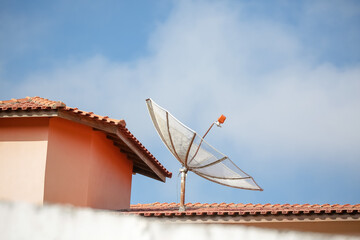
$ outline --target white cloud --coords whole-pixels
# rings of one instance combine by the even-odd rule
[[[178,5],[169,19],[159,27],[150,40],[150,47],[152,55],[130,64],[111,62],[102,56],[97,56],[81,61],[70,60],[57,68],[41,73],[36,73],[29,77],[19,92],[30,93],[63,99],[74,105],[79,104],[89,109],[94,108],[104,114],[111,113],[118,116],[116,110],[120,111],[133,121],[144,115],[143,100],[150,96],[167,107],[192,126],[200,128],[209,121],[209,117],[222,111],[230,116],[227,136],[255,152],[261,152],[279,157],[289,154],[307,153],[319,155],[338,154],[339,156],[349,152],[359,157],[360,129],[360,103],[359,66],[348,68],[337,68],[331,65],[319,63],[310,66],[307,61],[310,57],[299,50],[305,48],[286,26],[274,22],[256,21],[244,22],[240,20],[239,13],[219,3],[207,4],[200,2],[185,2]],[[138,122],[131,125],[138,127],[142,123]]]

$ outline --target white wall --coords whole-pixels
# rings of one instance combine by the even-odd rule
[[[63,240],[72,239],[100,239],[104,240],[109,239],[130,239],[143,240],[152,239],[161,240],[176,239],[183,240],[196,239],[203,240],[224,239],[229,240],[234,239],[259,240],[285,240],[328,239],[332,240],[337,239],[360,239],[360,237],[336,236],[303,233],[286,231],[266,230],[241,226],[212,225],[200,224],[181,224],[163,223],[142,217],[134,216],[123,216],[116,213],[82,208],[76,208],[68,206],[57,206],[53,205],[37,206],[26,203],[20,203],[0,202],[0,239],[4,240],[21,239],[51,240],[52,239]]]

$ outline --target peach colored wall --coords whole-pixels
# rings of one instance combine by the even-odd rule
[[[0,141],[42,141],[48,139],[48,132],[49,118],[0,118]]]
[[[113,209],[128,208],[130,204],[130,195],[132,171],[132,164],[106,137],[104,133],[95,131],[91,128],[74,122],[59,118],[51,118],[49,126],[49,138],[45,178],[44,201],[55,203],[68,203],[78,206],[83,206],[106,209]]]
[[[47,147],[48,128],[49,118],[0,118],[0,199],[19,201],[24,201],[41,204],[43,200],[44,179]]]
[[[83,125],[74,123],[69,121],[58,118],[51,118],[49,126],[49,137],[45,177],[44,201],[54,203],[69,203],[78,206],[86,206],[87,200],[87,194],[90,164],[89,163],[90,156],[91,138],[92,133],[91,129]]]
[[[88,194],[88,201],[87,206],[95,208],[110,209],[120,209],[129,208],[130,204],[131,185],[132,177],[132,161],[128,160],[125,155],[120,152],[118,148],[114,147],[112,141],[106,138],[105,134],[101,132],[93,132],[92,145],[92,154],[89,183]]]

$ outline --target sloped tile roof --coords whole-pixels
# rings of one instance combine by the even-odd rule
[[[130,210],[124,210],[125,213],[144,216],[155,217],[165,217],[188,216],[220,216],[225,215],[229,216],[250,215],[287,215],[310,214],[345,214],[360,213],[360,204],[353,205],[347,204],[343,205],[335,204],[334,205],[326,204],[321,205],[317,204],[312,205],[308,204],[247,204],[237,203],[239,204],[231,203],[211,203],[213,204],[205,203],[186,203],[186,211],[179,212],[179,203],[163,203],[155,202],[157,203],[131,205]]]
[[[108,116],[103,116],[97,115],[92,112],[81,111],[77,108],[66,107],[66,104],[60,101],[54,101],[36,96],[37,97],[28,97],[20,99],[13,99],[4,101],[0,101],[0,111],[12,111],[21,110],[25,111],[38,110],[53,110],[60,109],[73,112],[73,113],[93,119],[97,119],[97,120],[116,125],[121,125],[125,126],[125,121],[123,120],[110,119]]]
[[[60,101],[53,101],[46,99],[38,97],[25,97],[27,98],[18,99],[14,99],[2,101],[0,101],[0,111],[13,110],[38,110],[54,109],[63,108],[67,106],[62,102]]]
[[[37,97],[28,97],[20,99],[13,99],[4,101],[0,101],[0,112],[23,111],[35,111],[58,110],[58,111],[71,113],[83,119],[88,119],[96,122],[102,125],[116,126],[121,134],[127,138],[139,151],[145,155],[148,160],[156,166],[165,177],[171,178],[172,174],[152,155],[130,131],[126,128],[126,124],[124,120],[119,120],[110,118],[107,116],[103,116],[95,114],[92,112],[88,112],[77,109],[79,108],[74,108],[66,106],[66,104],[60,101],[54,101],[36,96]],[[113,134],[108,133],[112,135],[107,137],[111,139],[115,142],[122,144],[118,148],[127,148],[125,152],[132,155],[132,159],[140,163],[141,159],[136,157],[136,153],[131,152],[119,137]],[[139,170],[139,173],[153,177],[151,173],[142,171]],[[136,169],[136,165],[134,162],[134,166]]]

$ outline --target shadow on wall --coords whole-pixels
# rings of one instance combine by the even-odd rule
[[[314,239],[360,239],[359,237],[339,236],[334,236],[287,231],[268,230],[256,228],[240,226],[215,225],[203,224],[182,224],[166,223],[136,216],[122,215],[115,212],[96,210],[85,208],[77,208],[69,206],[51,205],[39,206],[26,203],[0,202],[0,239],[6,240],[17,239],[34,239],[41,240],[56,239],[60,240],[71,239],[153,239],[182,239],[187,238],[204,240],[221,239],[245,239],[249,240],[268,239],[291,239],[295,240]]]

